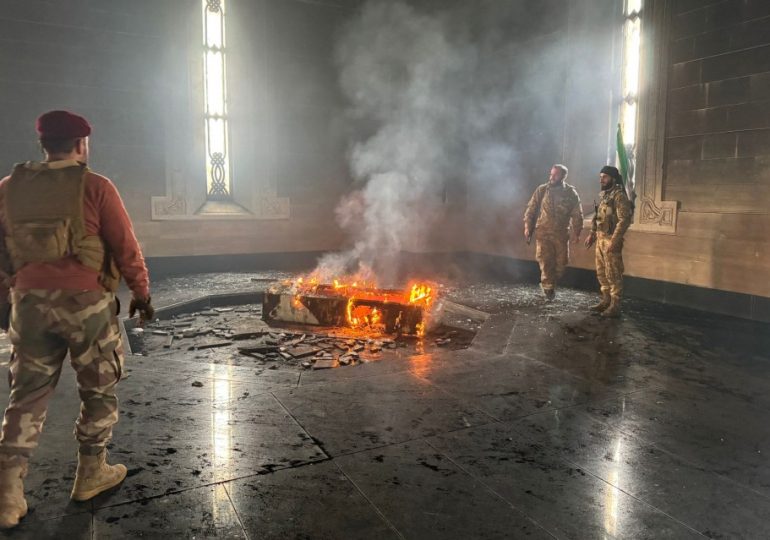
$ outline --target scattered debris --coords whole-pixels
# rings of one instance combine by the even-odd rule
[[[199,350],[202,349],[206,349],[224,347],[232,344],[232,341],[223,341],[219,340],[217,341],[211,341],[195,344],[195,348]]]
[[[315,362],[312,368],[316,370],[319,369],[327,369],[336,367],[334,358],[326,359],[328,358],[318,358]]]
[[[305,345],[291,348],[287,350],[288,354],[295,358],[302,358],[313,355],[318,353],[319,349],[316,347]]]
[[[192,314],[179,315],[171,319],[157,320],[148,325],[145,333],[136,335],[142,342],[142,349],[210,351],[193,357],[207,362],[240,364],[252,362],[266,369],[284,369],[288,366],[307,369],[326,369],[356,365],[411,353],[415,346],[422,348],[431,346],[458,349],[467,347],[472,341],[476,328],[471,332],[461,324],[455,325],[454,321],[432,325],[426,338],[420,339],[414,336],[385,334],[370,332],[352,332],[346,328],[323,328],[308,326],[284,328],[271,327],[261,317],[261,309],[254,304],[234,307],[212,308]],[[464,320],[472,313],[475,322],[481,319],[474,311],[444,309],[445,313],[461,311]],[[213,350],[225,351],[224,355]],[[197,380],[195,386],[203,386]]]
[[[181,321],[177,321],[172,323],[172,326],[176,328],[181,328],[188,327],[192,326],[193,320],[194,319],[189,319],[191,320]]]
[[[197,336],[199,331],[197,328],[191,328],[183,331],[182,336],[184,338],[191,338]]]

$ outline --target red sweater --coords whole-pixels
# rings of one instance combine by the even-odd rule
[[[85,192],[83,209],[86,233],[90,235],[98,235],[104,240],[129,288],[137,298],[147,298],[149,294],[149,278],[142,252],[134,233],[131,221],[120,196],[110,179],[89,171],[85,179]],[[52,263],[29,263],[23,266],[12,279],[10,285],[16,290],[39,289],[97,290],[104,289],[99,282],[99,272],[80,264],[74,257],[70,256]],[[5,213],[5,196],[8,177],[0,181],[0,260],[9,259],[5,243],[7,225]],[[64,167],[76,164],[73,160],[50,162],[51,168]],[[0,283],[0,302],[8,297],[8,289],[6,284]]]

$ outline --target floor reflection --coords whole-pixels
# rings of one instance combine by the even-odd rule
[[[619,512],[620,496],[621,492],[619,488],[623,463],[621,458],[622,444],[622,435],[618,434],[614,446],[612,457],[613,467],[608,471],[604,514],[604,528],[610,538],[616,538],[621,527],[619,525]],[[622,410],[625,410],[625,400],[622,401]]]
[[[212,464],[216,472],[229,469],[232,452],[232,410],[229,402],[232,396],[232,366],[218,366],[211,364],[211,378],[217,376],[216,369],[220,368],[219,376],[224,378],[213,379],[212,390],[212,421],[211,426],[212,448]],[[227,508],[220,499],[227,496],[225,490],[215,490],[215,494],[212,500],[212,514],[216,520],[221,508]]]
[[[429,373],[433,358],[431,354],[417,354],[419,355],[412,356],[410,360],[411,360],[412,372],[417,376],[424,376]]]

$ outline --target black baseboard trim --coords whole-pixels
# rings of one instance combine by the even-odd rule
[[[770,298],[752,295],[630,276],[626,276],[624,282],[626,295],[667,304],[763,322],[770,322]],[[502,256],[471,252],[447,253],[405,253],[401,260],[401,274],[404,279],[411,277],[433,277],[438,280],[474,277],[515,282],[539,282],[539,270],[536,262]],[[266,270],[291,271],[308,271],[315,268],[317,261],[326,252],[287,252],[275,253],[198,256],[151,257],[146,260],[152,278],[172,275],[213,272],[242,272]],[[563,285],[589,291],[599,291],[594,270],[569,267],[562,281]]]
[[[637,277],[626,275],[624,279],[624,289],[627,296],[714,313],[763,322],[770,322],[770,298],[759,296]],[[487,270],[483,274],[493,278],[518,281],[524,277],[536,283],[539,279],[539,270],[536,262],[500,256],[475,253],[466,253],[461,256],[474,268]],[[563,285],[584,290],[598,290],[595,272],[591,270],[569,267],[562,281]]]
[[[245,254],[156,257],[148,257],[146,261],[151,278],[185,274],[196,273],[273,270],[282,271],[301,271],[314,268],[318,260],[325,252],[293,252]]]

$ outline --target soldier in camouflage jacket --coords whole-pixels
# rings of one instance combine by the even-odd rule
[[[565,182],[568,172],[564,165],[557,164],[552,167],[548,182],[537,187],[527,206],[524,217],[524,233],[528,243],[534,234],[536,241],[536,256],[541,272],[541,287],[547,300],[552,300],[555,295],[555,288],[567,265],[569,258],[568,240],[570,228],[573,236],[573,243],[577,243],[582,229],[583,217],[579,196],[575,188]]]

